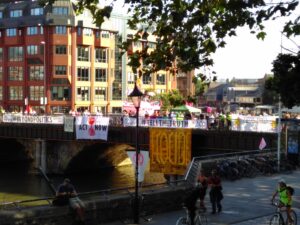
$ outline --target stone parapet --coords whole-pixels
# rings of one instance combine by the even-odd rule
[[[132,205],[134,193],[125,192],[122,194],[118,194],[86,196],[80,196],[86,206],[85,212],[86,218],[86,224],[97,224],[119,220],[124,221],[133,218],[132,211]],[[0,210],[0,225],[60,225],[73,224],[76,220],[76,214],[67,206],[59,206],[45,205],[47,206],[29,207],[17,210]],[[160,188],[149,190],[143,190],[142,192],[143,199],[140,211],[140,215],[152,215],[164,212],[176,210],[181,208],[184,197],[189,188],[184,186],[177,186],[173,187],[169,186],[165,186]]]

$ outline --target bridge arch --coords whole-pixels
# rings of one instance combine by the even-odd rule
[[[47,144],[47,172],[50,173],[62,174],[65,173],[73,173],[91,171],[100,170],[101,168],[105,168],[118,166],[124,164],[131,164],[126,152],[126,149],[133,148],[129,145],[125,144],[113,144],[97,142],[89,141],[90,142],[82,141],[78,141],[76,142],[63,142],[65,143],[49,142]]]

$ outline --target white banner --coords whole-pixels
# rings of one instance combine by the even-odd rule
[[[74,117],[70,117],[69,115],[69,117],[65,116],[64,119],[64,132],[74,132],[74,122],[75,118]]]
[[[3,122],[8,123],[22,123],[37,124],[35,123],[44,124],[62,124],[64,123],[64,119],[63,116],[50,116],[42,115],[44,116],[32,115],[13,114],[7,113],[9,114],[5,113],[7,114],[3,114]]]
[[[144,175],[145,169],[149,161],[149,151],[147,151],[141,150],[139,154],[138,161],[138,182],[143,182],[144,180]],[[134,169],[135,171],[136,161],[136,152],[134,151],[127,151],[128,156],[130,159],[132,163]]]
[[[77,117],[76,118],[76,139],[96,139],[107,140],[108,130],[109,121],[109,117],[91,116],[79,116]]]

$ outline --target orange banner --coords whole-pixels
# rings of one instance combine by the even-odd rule
[[[160,172],[166,174],[171,174],[184,175],[186,171],[188,165],[191,160],[191,129],[179,129],[157,128],[150,128],[150,171],[155,172]]]

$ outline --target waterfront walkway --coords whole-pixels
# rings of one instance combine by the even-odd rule
[[[223,212],[213,215],[210,214],[211,209],[208,200],[208,194],[206,197],[206,204],[208,207],[207,218],[208,216],[208,224],[213,225],[227,225],[231,224],[240,225],[262,225],[269,224],[270,215],[276,210],[270,203],[271,198],[279,179],[284,179],[288,185],[292,186],[295,190],[293,198],[293,203],[294,209],[297,213],[298,217],[298,225],[300,218],[300,169],[289,174],[284,174],[284,173],[267,177],[245,178],[234,182],[226,181],[223,182],[223,191],[224,195],[223,206]],[[140,224],[159,225],[175,225],[178,218],[186,213],[182,210],[178,211],[155,215],[151,216],[152,220],[149,222],[145,222],[141,217]],[[104,224],[107,225],[121,225],[125,224],[117,220],[116,222]]]

